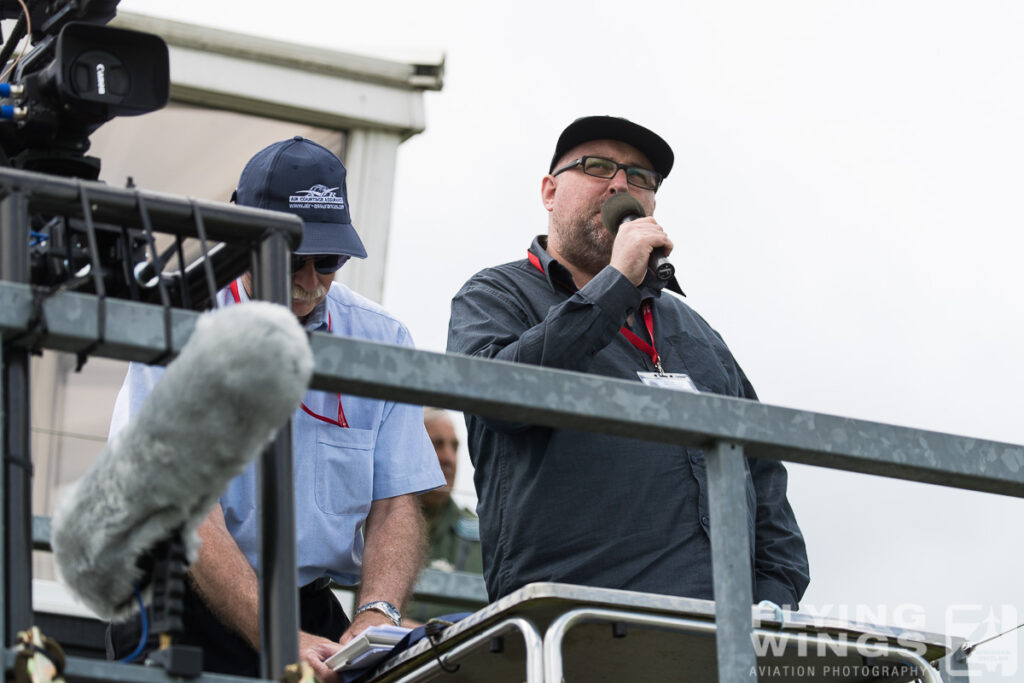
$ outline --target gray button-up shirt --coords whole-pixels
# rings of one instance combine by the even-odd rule
[[[705,457],[702,450],[627,438],[499,421],[466,414],[470,454],[474,462],[485,576],[492,601],[533,581],[553,581],[712,599],[712,585]],[[652,298],[654,344],[666,372],[687,373],[701,391],[756,400],[755,392],[721,337],[696,313],[675,296],[639,289],[614,268],[607,267],[578,291],[567,269],[547,254],[545,237],[538,237],[530,247],[529,258],[480,271],[453,298],[448,343],[448,351],[639,381],[637,371],[654,371],[653,360],[619,332],[625,324],[643,340],[651,341],[639,311],[643,299]],[[749,458],[747,495],[754,576],[754,599],[796,606],[808,583],[808,567],[803,538],[786,497],[787,475],[783,464]]]

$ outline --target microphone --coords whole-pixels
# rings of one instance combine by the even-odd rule
[[[646,216],[644,208],[636,198],[627,193],[616,193],[603,203],[601,210],[601,216],[603,224],[612,235],[616,235],[622,223],[638,219]],[[670,280],[674,275],[675,271],[674,266],[666,259],[663,246],[652,249],[649,262],[649,268],[659,280]]]
[[[89,472],[61,498],[53,518],[52,546],[58,572],[72,591],[100,617],[110,621],[131,612],[135,585],[146,579],[137,562],[156,545],[181,527],[189,559],[194,560],[199,547],[197,528],[232,479],[243,471],[298,408],[312,374],[313,358],[306,334],[289,308],[264,301],[219,309],[199,317],[191,338],[165,372],[130,423],[110,439]]]

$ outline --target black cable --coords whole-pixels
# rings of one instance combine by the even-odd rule
[[[129,288],[131,300],[135,301],[139,301],[141,297],[138,284],[130,266],[130,262],[132,257],[131,250],[131,236],[127,226],[120,226],[121,237],[117,244],[122,268],[122,275]]]
[[[60,678],[63,674],[64,665],[56,655],[48,650],[44,647],[39,647],[32,643],[22,643],[22,650],[32,655],[36,654],[40,654],[47,658],[53,665],[56,671],[54,679]]]
[[[1022,623],[1003,632],[975,643],[965,643],[962,649],[965,656],[969,655],[979,646],[1018,630],[1024,627],[1024,621]]]
[[[80,180],[76,180],[78,188],[86,231],[91,265],[91,273],[97,297],[97,336],[96,340],[77,353],[76,372],[80,372],[90,354],[101,344],[105,341],[106,303],[106,295],[99,250],[91,204],[88,198],[86,187],[82,184]]]
[[[164,267],[163,260],[157,250],[151,221],[144,198],[140,192],[136,190],[136,198],[140,216],[149,247],[154,259],[157,275],[157,284],[164,315],[164,332],[165,348],[163,353],[148,362],[150,364],[165,364],[168,358],[173,355],[171,302],[162,274]]]
[[[34,466],[30,457],[20,457],[8,455],[3,455],[3,463],[17,466],[26,472],[30,479],[34,473]]]
[[[180,234],[175,236],[174,243],[176,247],[176,252],[178,257],[181,276],[180,299],[182,307],[186,309],[191,309],[190,294],[186,276],[186,262],[183,244],[183,238]]]
[[[214,274],[207,247],[207,241],[204,223],[201,212],[195,200],[190,198],[195,224],[200,243],[203,261],[204,270],[211,304],[211,309],[215,304],[217,291]]]

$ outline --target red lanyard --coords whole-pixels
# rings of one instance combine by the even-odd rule
[[[343,409],[341,399],[341,395],[339,392],[338,397],[338,411],[336,420],[312,411],[303,401],[300,405],[302,410],[312,417],[321,421],[343,428],[349,428]],[[237,279],[228,286],[236,304],[241,302],[241,298]],[[330,332],[332,327],[332,319],[328,311],[328,332]]]
[[[302,410],[312,417],[323,422],[334,425],[341,428],[349,428],[342,406],[341,399],[341,394],[338,394],[338,406],[337,421],[326,416],[318,414],[312,410],[303,402],[300,405]]]
[[[650,300],[645,300],[642,305],[642,314],[652,342],[649,344],[624,326],[620,329],[620,333],[624,335],[631,344],[651,358],[651,360],[659,374],[665,374],[661,362],[660,357],[653,344],[654,336],[652,307]]]
[[[650,358],[659,374],[665,374],[661,362],[660,357],[653,344],[654,338],[654,328],[651,302],[648,298],[642,304],[642,314],[652,342],[648,343],[624,326],[620,328],[620,332],[632,345]],[[528,251],[528,258],[531,264],[542,273],[545,273],[539,259],[536,255]]]

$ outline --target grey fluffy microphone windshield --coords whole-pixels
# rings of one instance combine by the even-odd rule
[[[607,199],[602,206],[601,211],[602,222],[606,228],[612,235],[616,235],[622,223],[638,219],[647,216],[644,208],[636,198],[626,193],[616,193]],[[675,272],[674,267],[665,257],[663,248],[659,247],[652,250],[649,262],[649,268],[659,280],[668,280],[672,278]]]
[[[260,301],[219,309],[199,318],[193,335],[165,372],[130,423],[110,440],[91,469],[62,499],[54,515],[52,544],[58,571],[71,590],[102,619],[113,619],[131,611],[135,585],[144,578],[136,560],[180,527],[192,559],[198,549],[197,527],[230,482],[264,447],[299,406],[312,373],[313,359],[306,334],[289,308]]]

